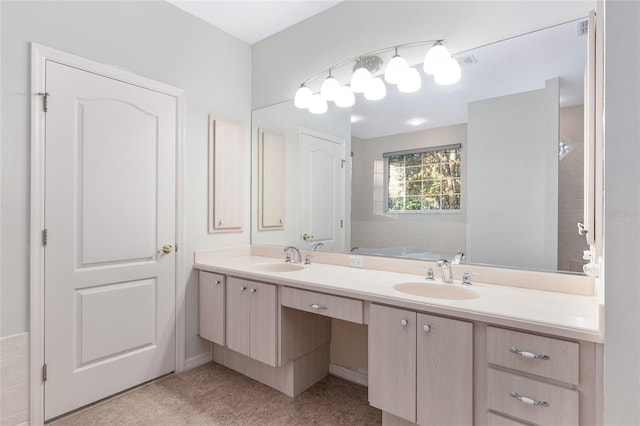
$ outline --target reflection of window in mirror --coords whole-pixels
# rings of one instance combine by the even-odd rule
[[[426,148],[414,150],[382,154],[385,160],[386,190],[386,211],[391,212],[444,211],[459,211],[461,204],[461,144]]]

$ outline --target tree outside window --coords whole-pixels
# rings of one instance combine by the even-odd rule
[[[461,202],[461,145],[430,148],[419,150],[383,154],[386,160],[388,189],[387,196],[387,208],[389,212],[430,211],[443,211],[460,210]]]

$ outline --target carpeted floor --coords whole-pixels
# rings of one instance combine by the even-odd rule
[[[210,363],[178,375],[172,375],[52,422],[56,426],[75,425],[246,425],[381,425],[381,411],[368,405],[366,388],[332,376],[327,377],[295,398],[291,398],[273,389],[218,364]]]

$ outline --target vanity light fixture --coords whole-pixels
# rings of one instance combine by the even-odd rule
[[[328,107],[327,101],[334,101],[338,107],[349,107],[355,104],[355,93],[362,93],[367,100],[372,101],[383,99],[386,95],[387,88],[384,81],[391,84],[396,84],[401,93],[410,93],[419,90],[422,85],[421,75],[415,67],[410,66],[407,62],[398,52],[399,48],[428,44],[432,44],[424,59],[423,69],[426,74],[433,75],[436,83],[442,85],[448,85],[456,83],[461,77],[461,68],[457,60],[452,57],[449,51],[444,45],[442,40],[430,40],[394,46],[367,53],[340,63],[302,83],[295,94],[294,103],[296,107],[303,109],[308,108],[311,113],[321,114],[327,111]],[[343,85],[332,75],[332,71],[355,61],[349,85]],[[377,74],[384,62],[377,54],[390,50],[396,51],[384,70],[384,80]],[[312,81],[326,74],[328,75],[322,85],[319,93],[313,94],[306,85]]]

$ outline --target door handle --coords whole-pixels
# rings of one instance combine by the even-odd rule
[[[306,241],[311,241],[313,240],[314,236],[310,234],[304,233],[302,236],[303,240]]]
[[[173,250],[173,245],[171,244],[164,244],[162,248],[157,250],[157,253],[161,253],[168,254],[172,252]]]

